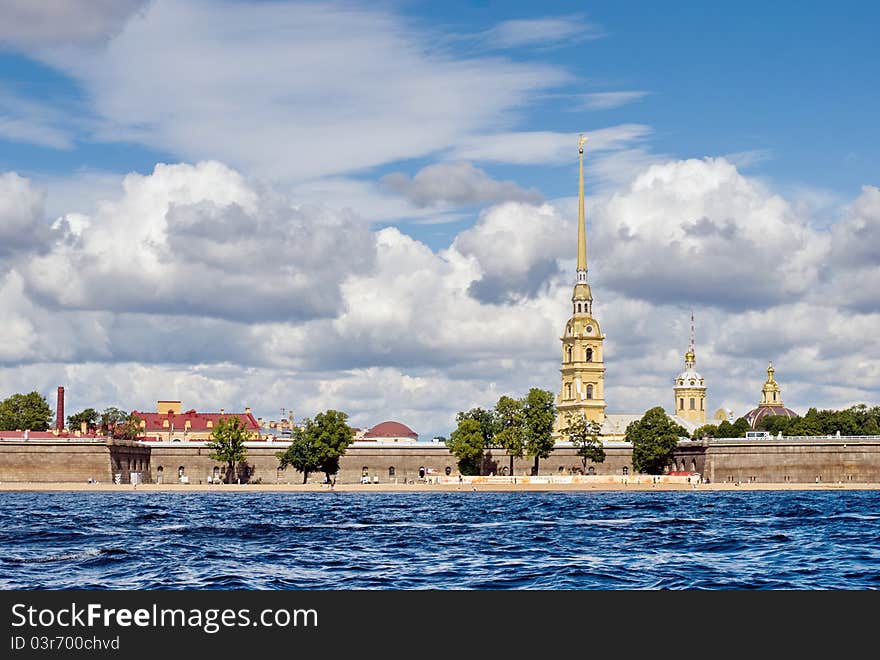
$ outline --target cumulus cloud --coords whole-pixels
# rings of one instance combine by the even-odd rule
[[[158,165],[150,176],[131,174],[124,179],[122,197],[103,203],[94,216],[64,216],[55,224],[64,235],[47,255],[33,260],[26,271],[28,289],[42,300],[67,308],[188,315],[237,320],[268,319],[299,319],[333,315],[339,306],[338,282],[347,270],[368,267],[373,258],[372,240],[363,225],[343,215],[318,208],[296,207],[273,193],[248,184],[240,174],[214,161],[194,165]]]
[[[598,259],[605,264],[626,264],[625,268],[616,269],[608,285],[629,296],[660,302],[688,301],[737,311],[781,303],[810,291],[819,281],[821,265],[828,251],[828,237],[812,229],[806,220],[796,215],[786,200],[765,190],[757,181],[742,176],[733,165],[722,159],[676,161],[653,166],[634,180],[628,190],[616,194],[596,212],[594,237],[599,247]]]
[[[20,257],[46,248],[51,238],[51,230],[44,217],[44,195],[34,189],[30,181],[13,172],[0,173],[0,261],[16,256]]]
[[[480,277],[469,285],[468,291],[480,301],[497,304],[537,296],[559,272],[558,258],[574,251],[574,225],[563,220],[550,205],[537,206],[512,202],[490,208],[482,213],[474,226],[460,233],[451,247],[462,255],[474,258],[480,269]]]
[[[541,202],[541,193],[535,189],[525,190],[512,181],[498,181],[490,177],[485,171],[465,162],[433,164],[422,169],[411,178],[402,173],[393,173],[385,176],[379,181],[382,186],[404,196],[417,207],[428,207],[439,203],[460,204],[476,204],[509,200],[536,203]]]
[[[827,276],[831,283],[830,287],[832,298],[849,308],[864,312],[880,312],[880,257],[877,247],[880,243],[880,189],[874,186],[864,186],[860,195],[851,206],[845,218],[833,227],[830,258]]]
[[[119,30],[130,17],[150,0],[65,0],[61,2],[50,0],[0,0],[0,13],[3,17],[0,27],[0,44],[27,50],[67,42],[78,44],[89,44],[107,38]]]

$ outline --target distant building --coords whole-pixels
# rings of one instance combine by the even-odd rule
[[[157,412],[140,412],[136,410],[130,413],[142,419],[141,426],[146,441],[210,441],[213,430],[221,418],[238,417],[244,424],[246,429],[252,433],[252,440],[262,440],[260,425],[251,413],[251,409],[247,406],[244,412],[235,412],[227,413],[223,408],[218,412],[197,412],[194,408],[181,413],[181,400],[160,400],[157,405]]]
[[[775,381],[774,374],[775,370],[771,361],[767,370],[768,377],[762,389],[761,401],[759,405],[745,414],[744,417],[749,423],[751,428],[756,428],[761,421],[767,417],[774,416],[783,416],[789,418],[794,418],[800,416],[792,410],[784,406],[782,398],[780,385]]]
[[[689,348],[685,355],[685,370],[676,376],[674,383],[674,407],[675,415],[701,425],[706,423],[706,388],[703,377],[695,370],[695,356],[694,317],[691,313],[691,332]]]
[[[393,421],[384,421],[368,430],[359,437],[357,432],[354,439],[363,442],[396,443],[404,442],[409,443],[418,442],[418,434],[407,426],[399,422]]]

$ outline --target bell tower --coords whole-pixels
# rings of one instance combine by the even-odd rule
[[[557,433],[567,426],[567,418],[572,415],[579,415],[601,424],[605,421],[604,365],[603,344],[604,336],[597,321],[592,314],[592,296],[588,277],[584,198],[583,167],[584,144],[588,138],[582,135],[578,141],[579,158],[578,238],[576,282],[572,293],[572,314],[567,322],[561,339],[562,344],[561,388],[556,403],[558,412],[556,427]]]
[[[680,417],[699,424],[704,424],[706,420],[706,389],[704,379],[695,369],[695,347],[694,316],[691,312],[691,331],[689,348],[685,355],[685,370],[676,377],[674,385],[674,414]]]

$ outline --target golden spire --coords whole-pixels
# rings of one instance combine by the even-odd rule
[[[579,154],[579,165],[578,232],[578,257],[577,264],[578,282],[586,282],[587,266],[586,234],[585,225],[584,194],[583,163],[584,144],[587,140],[586,136],[582,134],[579,138],[578,144]]]
[[[762,389],[762,394],[761,405],[782,406],[783,404],[781,393],[781,388],[774,378],[775,369],[770,361],[767,370],[768,377]]]
[[[695,364],[695,340],[694,319],[693,310],[691,316],[691,328],[689,348],[685,355],[685,362],[687,367],[692,369]]]

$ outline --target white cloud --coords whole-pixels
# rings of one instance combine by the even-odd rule
[[[564,42],[568,42],[597,39],[604,36],[604,31],[597,24],[588,22],[579,16],[563,16],[535,19],[519,19],[504,21],[483,34],[486,42],[500,48],[515,48],[533,46],[550,46]]]
[[[3,17],[0,27],[0,45],[4,44],[25,50],[67,42],[79,44],[89,44],[106,38],[116,32],[148,0],[53,0],[0,0],[0,13]]]
[[[556,67],[492,57],[465,59],[427,49],[434,39],[397,16],[378,10],[345,5],[282,2],[250,3],[156,0],[130,21],[102,47],[48,46],[38,53],[44,61],[74,77],[85,89],[104,125],[96,134],[97,139],[136,141],[177,154],[185,160],[218,159],[253,175],[297,181],[355,171],[398,160],[428,155],[456,143],[460,138],[502,123],[538,92],[566,82],[568,75]]]
[[[33,252],[45,249],[48,245],[51,233],[44,217],[44,196],[33,188],[30,181],[12,172],[0,173],[0,260],[26,256]]]
[[[822,263],[828,251],[828,237],[812,229],[806,220],[797,216],[784,199],[765,190],[757,181],[745,177],[723,159],[686,160],[653,166],[635,179],[628,190],[612,196],[607,205],[599,209],[593,223],[600,264],[627,264],[608,279],[608,285],[627,295],[652,301],[698,303],[735,311],[775,304],[809,293],[818,282]]]
[[[367,228],[348,217],[319,208],[295,207],[269,190],[252,187],[236,172],[214,161],[195,165],[158,165],[151,176],[131,174],[124,179],[122,198],[102,203],[94,217],[65,216],[55,224],[67,234],[46,256],[34,259],[27,270],[27,286],[39,298],[67,308],[189,315],[241,320],[258,318],[293,319],[333,315],[339,304],[338,283],[348,268],[361,268],[371,264],[374,249]]]
[[[472,136],[452,151],[451,158],[466,160],[500,162],[518,164],[556,164],[576,162],[578,134],[541,131],[515,132]],[[620,149],[635,141],[642,139],[651,133],[650,127],[637,124],[625,124],[586,132],[589,139],[586,148],[589,152],[599,152]]]
[[[402,173],[394,173],[384,176],[379,182],[383,187],[401,194],[417,207],[425,207],[440,204],[476,204],[509,200],[536,203],[541,201],[541,195],[536,189],[526,190],[511,181],[499,181],[491,178],[485,171],[465,162],[432,164],[422,169],[411,178]]]
[[[604,92],[585,94],[583,97],[583,105],[586,109],[593,110],[603,110],[616,108],[640,100],[650,93],[646,91],[631,90],[631,91]]]

